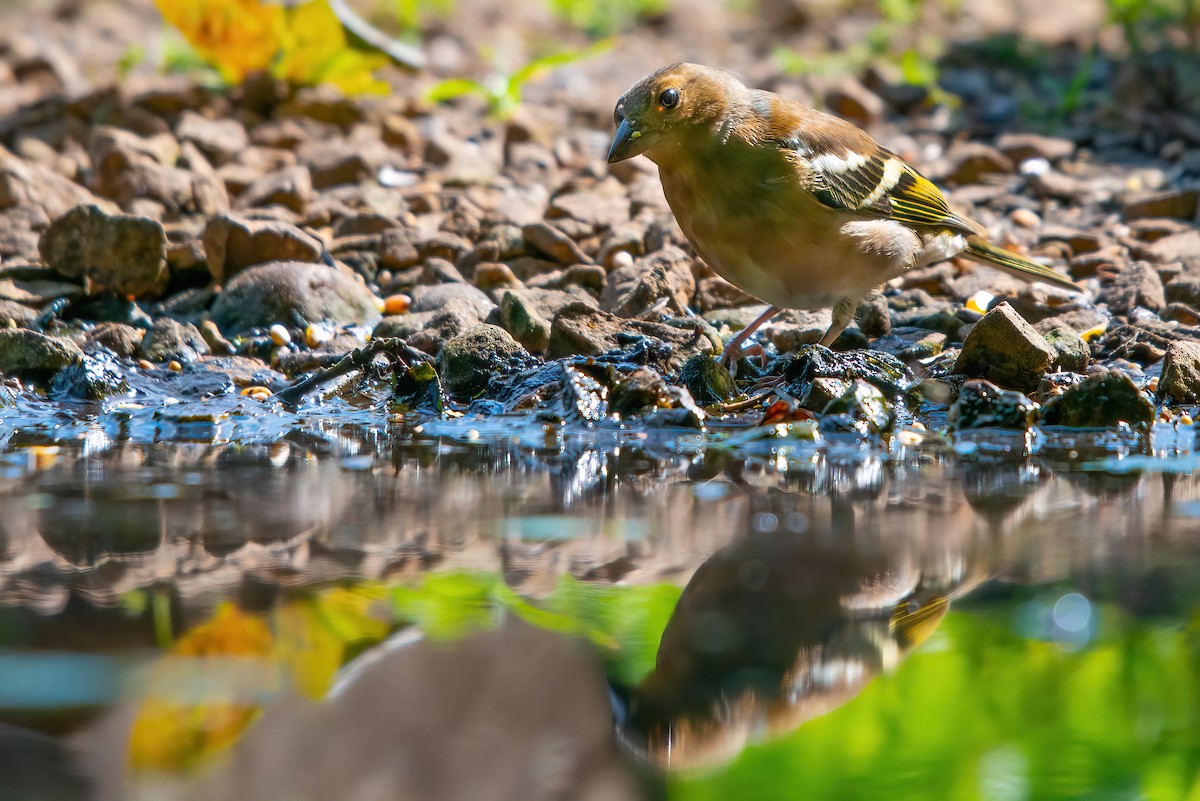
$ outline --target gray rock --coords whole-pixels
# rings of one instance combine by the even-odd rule
[[[244,126],[235,119],[227,117],[218,119],[211,119],[186,109],[181,116],[175,133],[180,140],[192,142],[214,165],[218,166],[232,161],[251,144]]]
[[[599,303],[602,309],[624,317],[635,317],[654,307],[676,315],[684,315],[695,291],[695,280],[691,267],[691,260],[678,248],[668,248],[637,260],[633,264],[610,271]]]
[[[1016,170],[1013,161],[994,147],[978,142],[960,142],[952,146],[945,157],[949,163],[945,177],[952,182],[962,184],[977,183],[984,175],[1011,174]]]
[[[1121,213],[1128,220],[1144,218],[1171,218],[1189,221],[1196,219],[1200,204],[1200,190],[1192,189],[1173,189],[1138,194],[1124,199],[1121,205]]]
[[[1114,314],[1126,315],[1139,306],[1156,312],[1164,308],[1166,304],[1163,285],[1157,272],[1146,262],[1134,262],[1118,273],[1114,281],[1103,289],[1100,295],[1100,300],[1106,303]]]
[[[409,345],[432,355],[438,355],[446,341],[489,318],[495,307],[484,295],[487,305],[467,293],[448,295],[437,293],[444,296],[434,308],[385,317],[375,328],[373,337],[395,337],[407,340]],[[468,285],[445,285],[450,286],[461,286],[478,293],[477,289]]]
[[[0,328],[13,328],[26,327],[36,319],[38,312],[29,306],[15,301],[0,298]]]
[[[96,205],[81,205],[54,220],[39,239],[39,250],[45,263],[61,274],[83,279],[87,292],[110,289],[120,295],[151,296],[159,294],[165,286],[168,276],[166,260],[166,238],[162,225],[155,220],[125,215],[110,215]]]
[[[589,264],[593,262],[571,238],[555,227],[545,222],[537,222],[522,226],[522,234],[527,245],[533,250],[546,256],[562,265]]]
[[[1129,376],[1120,371],[1103,369],[1093,373],[1081,382],[1047,401],[1042,409],[1041,420],[1042,424],[1086,428],[1108,428],[1123,422],[1132,426],[1146,427],[1155,419],[1155,408],[1149,399],[1142,394]]]
[[[997,138],[996,146],[1003,154],[1018,164],[1032,158],[1043,158],[1051,162],[1055,162],[1070,158],[1074,155],[1076,148],[1075,142],[1067,138],[1046,136],[1032,133],[1006,133]]]
[[[122,208],[131,209],[150,200],[172,214],[188,209],[209,215],[228,210],[228,198],[223,184],[210,169],[184,169],[174,165],[180,154],[179,144],[168,134],[150,138],[142,138],[129,131],[107,126],[96,126],[89,140],[89,152],[94,168],[91,186],[98,194],[116,201]]]
[[[679,383],[685,386],[695,401],[703,407],[723,402],[737,393],[735,381],[730,372],[711,357],[705,354],[697,354],[688,360],[680,370]]]
[[[145,329],[117,322],[101,322],[89,331],[87,337],[87,348],[102,347],[123,358],[131,357],[137,352],[146,333]]]
[[[66,366],[55,375],[50,387],[50,395],[58,397],[64,396],[81,400],[97,401],[115,395],[128,393],[129,389],[124,372],[110,355],[94,356],[86,353],[82,359]]]
[[[247,208],[276,205],[282,206],[302,215],[314,196],[311,175],[306,167],[294,167],[267,174],[254,181],[241,195],[237,201],[237,206],[243,209]]]
[[[1177,341],[1168,345],[1157,392],[1158,397],[1180,403],[1192,403],[1200,401],[1200,343],[1192,341]]]
[[[955,429],[995,428],[1019,430],[1029,430],[1038,407],[1037,404],[1021,393],[1002,389],[987,381],[973,379],[965,382],[960,389],[957,400],[952,404],[948,412],[948,423]]]
[[[445,387],[451,393],[468,396],[477,395],[485,389],[491,376],[513,365],[529,361],[529,353],[503,329],[496,326],[481,324],[469,329],[447,341],[441,351],[439,358],[442,379]]]
[[[510,290],[503,293],[500,304],[501,324],[513,337],[518,342],[531,351],[539,353],[544,352],[548,346],[551,327],[549,320],[540,313],[524,292]]]
[[[479,320],[484,320],[496,306],[483,291],[467,283],[447,283],[429,286],[417,286],[412,290],[410,312],[438,311],[453,301],[458,301],[475,310]]]
[[[1086,370],[1091,357],[1090,350],[1086,342],[1072,329],[1065,327],[1056,327],[1045,334],[1045,338],[1057,354],[1051,369],[1058,371],[1062,371],[1082,373]]]
[[[1164,290],[1165,300],[1170,303],[1181,303],[1200,308],[1200,276],[1185,275],[1174,279],[1165,285]]]
[[[275,262],[249,268],[238,274],[224,288],[212,309],[212,318],[226,335],[245,333],[254,328],[265,328],[276,322],[290,324],[297,316],[307,322],[332,321],[342,324],[373,325],[380,320],[379,300],[357,277],[347,272],[321,265],[298,262]]]
[[[553,358],[575,355],[597,355],[620,348],[630,343],[630,335],[640,335],[657,341],[668,348],[669,352],[663,366],[666,372],[675,372],[694,354],[712,352],[712,343],[699,330],[675,327],[666,324],[627,320],[580,302],[565,307],[556,314],[552,322],[548,354]]]
[[[322,249],[321,243],[298,227],[280,221],[254,220],[227,215],[220,215],[211,219],[205,227],[203,235],[204,250],[208,268],[215,282],[221,284],[248,267],[275,261],[320,262]]]
[[[1158,263],[1180,262],[1186,272],[1194,274],[1200,273],[1200,230],[1192,230],[1185,232],[1167,236],[1155,242],[1150,246],[1149,255],[1152,260]]]
[[[1048,371],[1058,355],[1057,351],[1026,321],[1006,302],[995,307],[976,323],[966,338],[954,368],[954,372],[978,378],[985,378],[1000,386],[1030,392],[1037,388],[1041,376]]]
[[[845,431],[852,430],[864,435],[877,435],[889,429],[894,419],[892,405],[881,391],[874,385],[860,378],[855,378],[841,396],[832,400],[821,410],[822,416],[820,423],[821,430]]]
[[[105,205],[88,190],[50,169],[21,159],[0,145],[0,209],[23,207],[39,209],[47,218],[57,218],[79,204],[97,203]]]
[[[69,340],[52,337],[26,329],[2,329],[0,333],[0,373],[29,379],[40,380],[48,379],[63,368],[81,360],[83,356],[81,349]]]
[[[141,342],[141,352],[143,357],[152,362],[167,362],[173,360],[185,363],[195,361],[201,356],[209,354],[210,350],[200,331],[192,324],[179,322],[168,317],[160,317]]]

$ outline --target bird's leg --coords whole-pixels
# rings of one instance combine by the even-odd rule
[[[820,340],[819,344],[826,347],[831,347],[834,342],[845,329],[853,319],[858,306],[859,298],[847,296],[840,299],[834,306],[832,310],[832,323]]]
[[[763,325],[779,313],[782,309],[776,306],[769,306],[765,311],[730,340],[725,346],[718,360],[720,364],[732,369],[743,355],[765,355],[760,345],[752,348],[743,349],[742,345]],[[751,353],[757,348],[757,354]]]

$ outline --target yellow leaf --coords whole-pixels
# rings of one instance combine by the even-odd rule
[[[281,48],[285,34],[285,13],[282,7],[253,0],[155,0],[165,20],[179,31],[199,55],[215,67],[226,81],[240,82],[251,72],[268,69]]]
[[[386,91],[386,84],[376,80],[372,71],[387,64],[387,57],[381,53],[365,54],[352,49],[341,22],[325,0],[312,0],[291,9],[288,14],[281,56],[276,72],[282,77],[294,83],[307,85],[332,84],[349,94]]]
[[[259,617],[243,613],[230,603],[217,608],[212,619],[186,633],[152,669],[148,681],[153,689],[140,706],[130,734],[129,758],[132,769],[172,771],[191,768],[232,744],[259,713],[258,698],[250,698],[245,684],[235,679],[249,677],[260,685],[273,674],[268,662],[275,644],[266,623]]]

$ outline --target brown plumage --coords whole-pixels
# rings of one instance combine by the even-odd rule
[[[846,328],[862,296],[902,272],[958,255],[1010,272],[1026,280],[1041,280],[1078,290],[1075,283],[1047,268],[987,242],[981,226],[951,210],[936,186],[853,124],[773,93],[750,89],[730,72],[691,64],[673,64],[643,78],[621,97],[614,114],[618,129],[609,154],[610,163],[644,154],[658,165],[665,195],[684,233],[702,258],[723,277],[772,306],[727,345],[722,360],[735,361],[747,336],[782,308],[833,308],[833,322],[820,342],[828,346]]]

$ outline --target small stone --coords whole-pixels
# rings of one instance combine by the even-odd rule
[[[1008,175],[1015,172],[1013,161],[995,148],[985,144],[976,142],[961,142],[952,146],[946,155],[949,165],[946,176],[949,181],[961,184],[977,183],[984,176],[997,174]]]
[[[1194,403],[1200,401],[1200,342],[1183,340],[1170,343],[1167,348],[1157,392],[1158,397],[1180,403]]]
[[[410,296],[402,293],[398,293],[387,296],[384,300],[384,307],[383,312],[388,315],[403,314],[409,311],[412,301]]]
[[[1148,426],[1155,418],[1156,412],[1153,404],[1140,391],[1129,376],[1117,370],[1102,369],[1095,372],[1078,384],[1047,400],[1042,409],[1041,424],[1083,428],[1108,428],[1123,423],[1133,426]]]
[[[1019,430],[1029,430],[1039,405],[1021,393],[1002,389],[985,380],[973,379],[965,382],[960,389],[957,400],[952,404],[948,412],[948,421],[952,428],[959,430],[983,428],[995,428]]]
[[[1134,262],[1118,273],[1113,281],[1102,289],[1099,300],[1108,304],[1109,308],[1114,314],[1127,315],[1139,307],[1157,312],[1165,306],[1166,302],[1163,284],[1157,272],[1146,262]]]
[[[477,265],[474,276],[474,285],[494,298],[495,291],[521,288],[522,284],[506,264],[495,262],[485,262]]]
[[[967,336],[953,369],[955,373],[986,379],[1001,386],[1029,392],[1037,388],[1041,376],[1048,371],[1058,355],[1052,346],[1007,303],[1000,303],[976,323]]]
[[[186,109],[180,117],[176,132],[177,137],[181,140],[193,142],[216,167],[234,160],[251,144],[245,128],[234,118],[211,119]]]
[[[51,337],[41,333],[25,329],[1,329],[0,334],[0,374],[40,380],[47,380],[63,368],[82,360],[83,354],[79,347],[69,340]]]
[[[29,327],[38,316],[38,311],[24,304],[14,301],[0,298],[0,328],[16,328]]]
[[[78,205],[99,204],[115,211],[111,204],[101,201],[85,188],[49,169],[21,159],[0,145],[0,210],[21,206],[39,209],[48,219],[59,217]]]
[[[279,320],[294,320],[297,316],[306,321],[334,321],[340,324],[372,325],[380,319],[378,299],[359,279],[350,273],[323,265],[300,262],[273,262],[248,268],[235,276],[224,287],[212,309],[212,318],[222,330],[231,334],[243,334],[255,328],[264,328]]]
[[[200,333],[213,354],[231,356],[236,353],[237,348],[223,336],[218,326],[210,319],[205,319],[199,326]]]
[[[598,355],[619,349],[639,336],[658,341],[669,350],[663,368],[672,373],[696,353],[709,353],[712,347],[708,339],[697,331],[663,324],[628,320],[602,311],[582,302],[575,302],[561,309],[553,318],[548,353],[553,358],[576,355]]]
[[[184,362],[191,362],[211,352],[199,330],[191,323],[182,323],[167,317],[162,317],[155,321],[153,328],[147,333],[141,344],[141,352],[143,357],[153,362],[161,362],[173,360]]]
[[[455,394],[469,396],[477,395],[485,389],[491,376],[511,366],[514,362],[523,363],[530,359],[528,352],[503,329],[496,326],[481,324],[469,329],[447,341],[442,349],[439,359],[442,379],[447,390]]]
[[[885,396],[876,386],[861,379],[854,379],[844,393],[839,397],[829,402],[821,411],[820,427],[822,431],[841,431],[852,430],[864,435],[877,435],[890,429],[894,417],[891,405]]]
[[[275,261],[287,261],[317,263],[322,260],[322,244],[299,228],[284,222],[265,220],[256,220],[227,215],[220,215],[211,219],[204,228],[203,242],[208,268],[215,282],[219,284],[224,283],[246,268]]]
[[[114,395],[128,393],[129,388],[124,374],[111,355],[98,356],[85,354],[82,359],[66,366],[55,375],[49,389],[51,397],[65,397],[89,401],[97,401]]]
[[[835,114],[863,126],[873,125],[883,118],[885,111],[885,106],[882,99],[856,79],[846,75],[825,93],[826,106]]]
[[[691,267],[691,261],[681,250],[669,248],[638,260],[630,267],[615,269],[608,273],[606,284],[600,299],[601,308],[623,317],[635,317],[654,307],[676,315],[685,315],[695,289],[695,279]]]
[[[1170,218],[1188,221],[1195,220],[1200,209],[1200,190],[1190,189],[1186,190],[1169,190],[1143,193],[1125,198],[1121,206],[1121,213],[1125,219],[1130,220],[1145,218]]]
[[[281,324],[277,323],[270,326],[268,333],[273,343],[277,346],[285,346],[291,343],[292,340],[291,335],[287,328]]]
[[[593,261],[586,255],[572,239],[550,224],[543,222],[538,222],[523,226],[522,234],[527,245],[532,249],[563,265],[589,264]]]
[[[541,353],[545,351],[549,343],[551,325],[549,321],[534,309],[521,292],[506,291],[500,301],[501,325],[510,332],[515,340],[532,352]]]
[[[1028,229],[1038,229],[1042,224],[1042,220],[1037,213],[1029,209],[1019,208],[1012,211],[1009,216],[1010,220],[1015,224]]]
[[[167,369],[173,372],[182,372],[183,368],[182,363],[177,360],[170,360],[167,365]]]
[[[1071,158],[1075,154],[1076,146],[1072,140],[1060,137],[1053,137],[1030,133],[1006,133],[997,138],[996,147],[1006,156],[1018,164],[1033,158],[1041,158],[1053,163]]]
[[[45,263],[61,274],[84,279],[86,289],[97,291],[106,288],[121,295],[150,296],[159,294],[165,286],[168,276],[166,261],[166,238],[162,225],[155,220],[125,215],[110,215],[94,204],[77,207],[52,222],[39,240],[39,250]]]
[[[1086,342],[1071,328],[1059,326],[1052,329],[1045,334],[1045,338],[1057,354],[1051,369],[1057,371],[1064,371],[1081,373],[1085,371],[1090,360],[1090,350]]]
[[[1181,262],[1186,272],[1194,274],[1200,273],[1200,230],[1192,230],[1187,232],[1164,237],[1152,244],[1149,250],[1149,258],[1156,263]]]
[[[303,214],[314,196],[312,181],[308,169],[303,167],[294,167],[267,174],[256,180],[242,193],[237,202],[237,206],[242,209],[275,205],[283,206],[298,214]]]
[[[117,322],[101,322],[89,331],[87,337],[87,346],[89,350],[94,346],[105,348],[121,358],[130,358],[137,352],[146,333],[145,329]]]
[[[724,402],[737,393],[736,385],[732,374],[714,359],[704,354],[697,354],[688,360],[680,370],[679,383],[686,387],[696,403],[702,406],[708,406]]]

